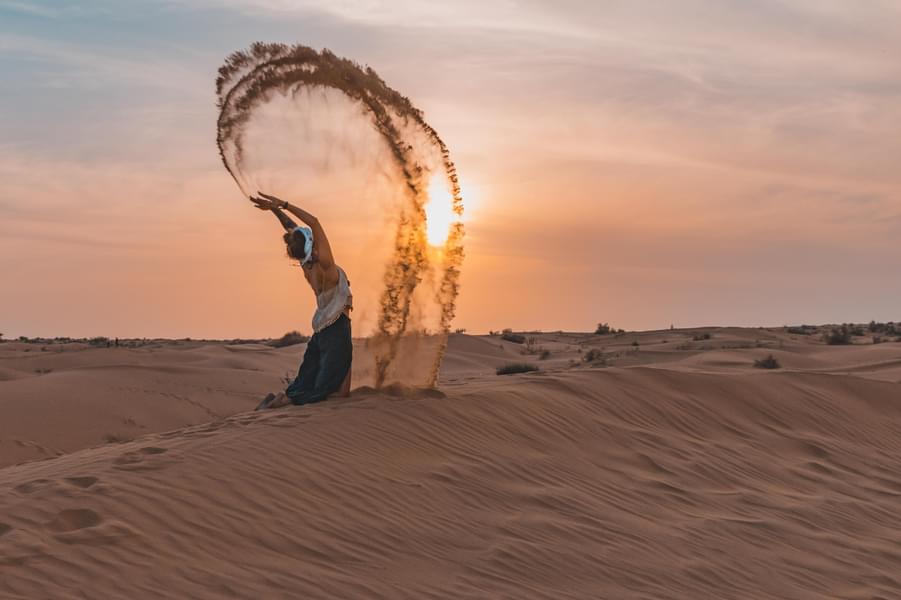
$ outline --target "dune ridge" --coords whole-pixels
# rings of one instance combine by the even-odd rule
[[[833,373],[775,372],[722,373],[640,366],[629,368],[585,369],[502,378],[482,378],[444,387],[447,395],[361,391],[347,399],[268,413],[241,413],[211,422],[0,469],[0,592],[12,597],[552,598],[892,598],[901,595],[901,546],[901,413],[897,383]]]
[[[262,344],[239,344],[160,340],[139,348],[95,348],[80,343],[48,344],[0,343],[0,467],[31,460],[48,458],[104,443],[129,440],[139,436],[219,419],[250,409],[267,393],[284,387],[286,379],[293,378],[306,346],[302,344],[278,349]],[[895,343],[825,346],[814,336],[799,336],[772,329],[704,328],[692,330],[663,330],[604,336],[581,333],[526,333],[532,346],[509,342],[497,336],[451,335],[439,382],[445,389],[493,377],[496,368],[511,362],[532,361],[544,371],[556,372],[600,364],[584,362],[589,352],[597,352],[608,366],[628,367],[643,366],[670,370],[741,375],[750,372],[753,361],[771,354],[779,360],[784,371],[844,374],[901,383],[901,345]],[[373,351],[364,339],[355,340],[354,387],[374,384]],[[540,350],[548,351],[548,359],[539,359]],[[414,353],[403,361],[422,358]]]

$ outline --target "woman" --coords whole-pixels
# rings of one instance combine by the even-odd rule
[[[273,212],[285,229],[284,239],[289,257],[300,261],[305,278],[316,296],[317,306],[312,322],[314,333],[307,346],[297,377],[282,393],[268,395],[257,408],[276,408],[290,403],[301,405],[323,401],[331,394],[340,390],[346,394],[349,389],[352,358],[351,324],[349,314],[352,309],[352,296],[349,282],[343,270],[335,264],[328,239],[317,218],[302,209],[276,197],[258,192],[259,196],[250,198],[259,209]],[[308,227],[298,226],[285,212],[295,216]]]

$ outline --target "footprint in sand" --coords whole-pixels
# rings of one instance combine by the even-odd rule
[[[47,557],[48,549],[46,545],[35,532],[13,528],[8,524],[0,523],[0,567],[7,566],[20,566],[26,564],[30,559]]]
[[[291,411],[273,416],[265,422],[268,426],[279,427],[285,427],[292,428],[312,417],[310,412]]]
[[[103,520],[101,516],[93,510],[87,509],[68,509],[62,511],[51,521],[47,525],[48,529],[58,533],[74,531],[99,525]]]
[[[75,477],[68,477],[61,480],[41,479],[37,479],[23,483],[13,488],[15,492],[22,494],[32,494],[49,491],[54,492],[58,492],[71,497],[73,492],[90,488],[98,483],[99,479],[91,476],[77,476]]]
[[[46,528],[54,534],[54,538],[62,543],[75,544],[100,545],[114,543],[123,538],[135,535],[134,531],[122,523],[105,521],[99,513],[90,509],[79,508],[63,510],[52,520],[46,524]]]
[[[114,462],[115,467],[119,469],[132,470],[150,470],[162,468],[173,461],[162,459],[159,456],[169,451],[165,448],[155,447],[144,447],[134,451],[129,451],[119,456]]]
[[[47,487],[53,483],[50,479],[37,479],[19,485],[13,488],[17,493],[29,494]]]
[[[98,482],[98,478],[90,476],[85,476],[81,477],[71,477],[65,478],[65,481],[72,485],[80,488],[85,489],[89,488],[94,485]]]
[[[220,418],[212,422],[188,428],[182,431],[182,435],[185,437],[209,437],[214,435],[224,428],[228,428],[233,426],[227,420]]]

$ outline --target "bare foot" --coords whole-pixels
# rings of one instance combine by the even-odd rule
[[[276,398],[276,395],[270,392],[258,405],[255,410],[261,410],[269,407],[270,403]]]
[[[279,392],[266,406],[265,408],[269,409],[273,409],[283,407],[291,403],[287,396],[283,392]]]

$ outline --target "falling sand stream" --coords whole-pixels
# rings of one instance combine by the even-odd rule
[[[388,222],[394,227],[393,250],[385,268],[374,334],[368,342],[375,356],[374,382],[377,388],[392,381],[435,385],[455,310],[463,254],[463,202],[456,170],[445,143],[408,99],[387,85],[372,69],[337,56],[327,50],[317,51],[307,46],[255,43],[247,50],[232,53],[219,70],[216,86],[220,109],[217,142],[223,163],[245,196],[255,193],[255,180],[246,167],[250,150],[245,141],[247,130],[273,100],[293,102],[315,90],[339,91],[367,118],[359,123],[374,128],[386,147],[387,168],[400,201],[391,204]],[[442,248],[431,249],[426,235],[429,183],[436,174],[445,179],[454,216]],[[411,366],[398,359],[405,345],[416,355],[417,373],[410,373]],[[413,316],[425,313],[433,315],[429,323]],[[294,102],[293,110],[305,110],[306,104]],[[321,94],[324,103],[330,96]]]

